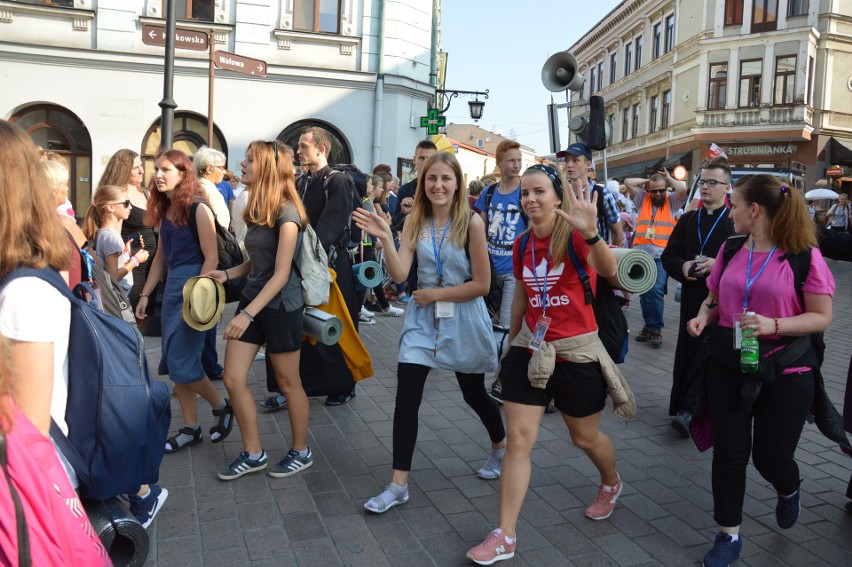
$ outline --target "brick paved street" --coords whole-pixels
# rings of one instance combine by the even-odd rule
[[[321,399],[311,399],[310,445],[315,459],[312,469],[283,480],[256,473],[228,483],[218,480],[215,473],[242,450],[238,430],[222,445],[206,442],[164,459],[160,484],[170,490],[169,500],[150,530],[152,540],[148,566],[291,565],[447,566],[467,564],[464,551],[481,540],[496,524],[498,483],[480,480],[474,472],[485,459],[489,443],[485,430],[464,402],[452,375],[434,372],[427,381],[411,478],[409,503],[378,516],[365,512],[361,505],[389,482],[398,333],[402,320],[378,316],[376,325],[361,327],[364,340],[372,354],[376,377],[359,383],[357,398],[344,407],[325,408]],[[639,408],[635,420],[624,424],[605,409],[602,427],[616,445],[619,470],[626,487],[611,518],[598,522],[587,520],[582,511],[594,497],[597,479],[590,461],[569,443],[566,427],[558,415],[546,415],[533,456],[532,482],[520,519],[517,557],[506,565],[651,566],[697,566],[715,536],[710,487],[711,452],[701,454],[670,427],[667,412],[678,312],[670,279],[663,347],[659,351],[633,341],[623,370],[636,394]],[[852,462],[808,424],[797,453],[803,479],[802,513],[796,527],[781,531],[774,522],[775,491],[750,467],[742,530],[745,537],[741,566],[852,566],[852,515],[845,513],[845,490]],[[852,338],[846,322],[852,310],[852,265],[829,262],[839,284],[824,370],[829,396],[841,410]],[[262,441],[272,463],[282,459],[290,441],[287,412],[259,415]],[[255,363],[249,382],[257,400],[266,396],[263,363]],[[627,311],[634,334],[642,327],[638,296]],[[159,339],[146,339],[153,368],[159,358]],[[205,403],[198,403],[204,432],[213,424]],[[173,432],[181,425],[177,400],[173,399]]]

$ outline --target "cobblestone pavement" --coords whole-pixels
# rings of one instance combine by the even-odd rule
[[[164,458],[159,483],[170,490],[168,501],[150,529],[151,547],[147,566],[289,565],[444,566],[468,564],[463,555],[496,525],[498,482],[480,480],[474,472],[486,458],[489,442],[483,427],[465,403],[451,374],[435,372],[429,376],[420,413],[420,429],[410,482],[411,501],[380,516],[364,512],[361,505],[389,482],[398,334],[403,320],[378,316],[376,325],[362,327],[363,340],[372,354],[376,376],[357,385],[358,396],[346,406],[326,408],[322,399],[311,399],[310,442],[315,461],[312,468],[283,480],[256,473],[230,482],[219,481],[215,473],[242,450],[238,429],[222,444],[203,443]],[[699,453],[690,441],[681,439],[668,423],[667,410],[679,310],[673,299],[675,282],[670,279],[662,349],[632,342],[623,370],[636,394],[639,408],[634,421],[625,424],[606,408],[601,427],[615,442],[620,474],[626,486],[613,515],[606,521],[587,521],[582,512],[594,497],[597,478],[589,460],[571,444],[560,416],[546,414],[532,459],[532,479],[518,528],[518,552],[511,565],[646,566],[697,566],[715,536],[710,487],[711,452]],[[852,515],[845,513],[845,490],[852,462],[808,424],[796,453],[804,480],[801,517],[794,528],[780,531],[774,520],[775,491],[750,467],[744,513],[742,566],[852,566]],[[841,409],[852,340],[846,321],[852,311],[852,265],[829,262],[838,284],[833,324],[826,336],[827,358],[823,369],[830,398]],[[272,463],[282,458],[289,445],[287,411],[259,415],[261,438]],[[255,363],[248,382],[257,400],[266,396],[263,363]],[[634,335],[642,327],[638,296],[627,310]],[[159,358],[159,339],[147,339],[147,350],[154,369]],[[212,425],[212,417],[203,401],[198,401],[204,432]],[[173,398],[173,432],[180,426],[179,407]]]

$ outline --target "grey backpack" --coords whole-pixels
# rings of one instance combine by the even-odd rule
[[[294,265],[301,278],[302,296],[306,307],[315,307],[328,303],[332,279],[328,267],[328,258],[313,228],[308,224],[303,232],[300,259]]]

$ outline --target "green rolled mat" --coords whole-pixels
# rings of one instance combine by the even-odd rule
[[[647,292],[654,286],[657,276],[657,266],[655,261],[647,252],[640,250],[617,248],[612,248],[617,264],[616,275],[608,280],[612,286],[631,293],[641,294]]]
[[[330,346],[336,344],[342,335],[343,327],[341,320],[335,316],[315,308],[309,308],[305,310],[303,325],[303,333],[313,338],[326,345]]]

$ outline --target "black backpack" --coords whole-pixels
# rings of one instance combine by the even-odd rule
[[[323,181],[324,194],[327,202],[328,194],[328,182],[333,175],[342,175],[347,183],[351,206],[347,223],[343,230],[339,243],[343,248],[350,249],[360,246],[363,235],[361,230],[352,219],[351,214],[358,208],[363,206],[363,201],[366,196],[366,189],[367,175],[358,169],[355,165],[346,164],[330,165],[331,171],[325,177]],[[333,261],[330,254],[328,260]]]
[[[629,325],[622,309],[622,305],[616,296],[612,287],[606,279],[599,276],[597,280],[596,291],[592,291],[589,277],[569,238],[568,249],[569,257],[584,287],[585,303],[593,306],[599,337],[611,359],[618,364],[624,362],[629,348]],[[521,259],[523,259],[527,243],[530,237],[530,231],[522,235],[519,250]]]
[[[241,265],[245,261],[237,240],[231,233],[216,220],[214,212],[214,223],[216,230],[218,257],[217,270],[226,270]],[[224,284],[227,303],[239,301],[242,290],[245,285],[245,278],[232,279]],[[200,244],[195,216],[197,209],[201,202],[196,202],[190,207],[189,218],[189,225],[197,242]]]

